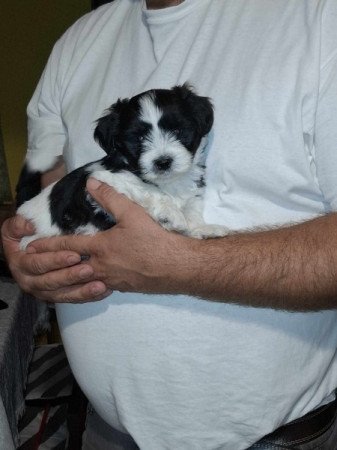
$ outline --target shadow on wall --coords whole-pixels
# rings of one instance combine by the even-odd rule
[[[0,109],[2,128],[4,152],[7,164],[9,181],[12,194],[15,187],[26,151],[27,143],[26,108],[56,40],[62,35],[69,26],[91,9],[91,0],[39,0],[21,1],[1,1],[0,28],[0,59],[1,63],[0,78]]]

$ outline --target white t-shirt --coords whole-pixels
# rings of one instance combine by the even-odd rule
[[[76,22],[57,43],[29,107],[29,152],[63,154],[69,170],[104,155],[93,139],[94,121],[118,98],[128,97],[151,88],[166,88],[189,81],[200,94],[211,97],[215,106],[215,121],[207,162],[207,189],[204,216],[209,222],[221,223],[235,230],[301,221],[337,209],[337,19],[337,1],[330,0],[186,0],[180,5],[160,10],[147,10],[141,0],[115,0]],[[292,313],[212,302],[181,296],[146,295],[114,292],[109,298],[97,303],[56,305],[63,340],[74,374],[97,412],[112,426],[131,435],[142,450],[241,450],[281,425],[303,415],[329,399],[337,384],[337,313],[333,311],[310,313]]]

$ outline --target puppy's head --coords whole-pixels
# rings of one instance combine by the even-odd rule
[[[108,114],[98,120],[94,136],[106,153],[114,158],[121,158],[128,162],[129,166],[145,180],[156,183],[166,182],[174,179],[189,171],[193,165],[195,156],[200,146],[202,138],[208,134],[213,124],[213,108],[210,99],[196,95],[188,85],[174,87],[170,90],[162,89],[154,89],[138,95],[130,99],[120,100],[109,108]]]

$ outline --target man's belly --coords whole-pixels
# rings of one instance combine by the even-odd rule
[[[131,434],[141,448],[151,450],[170,448],[199,449],[242,449],[269,432],[286,417],[288,421],[301,416],[321,403],[336,388],[337,366],[335,354],[337,346],[336,312],[312,313],[289,313],[235,306],[193,299],[181,296],[155,296],[115,293],[104,301],[80,305],[58,304],[56,308],[63,341],[74,374],[91,403],[104,420],[116,429]]]

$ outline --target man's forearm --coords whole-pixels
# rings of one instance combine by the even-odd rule
[[[212,300],[231,302],[253,306],[295,310],[307,310],[328,309],[337,307],[337,214],[332,214],[297,225],[269,231],[236,234],[223,238],[200,241],[190,241],[188,255],[189,264],[185,265],[185,274],[179,274],[181,288],[184,292]]]

